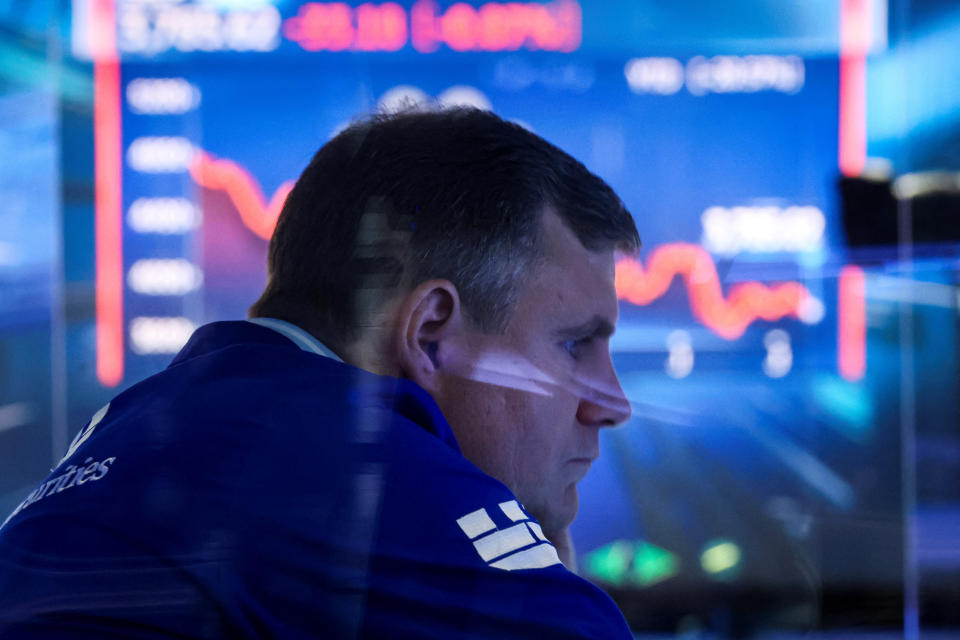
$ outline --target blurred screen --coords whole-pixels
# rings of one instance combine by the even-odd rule
[[[37,481],[49,464],[56,400],[63,403],[65,390],[52,373],[62,367],[51,339],[61,321],[52,311],[61,286],[58,272],[60,263],[58,141],[56,122],[57,98],[50,90],[20,89],[0,94],[0,200],[3,204],[0,210],[0,470],[0,492],[18,492]],[[4,507],[11,506],[12,496],[4,496]]]
[[[612,594],[634,628],[655,631],[714,629],[736,635],[760,629],[903,624],[906,536],[914,536],[903,510],[917,481],[932,494],[959,478],[931,471],[906,476],[903,457],[916,451],[917,425],[905,430],[902,417],[915,410],[918,424],[956,424],[956,270],[942,254],[931,257],[925,270],[906,270],[894,250],[857,254],[845,249],[837,183],[843,135],[839,2],[818,2],[770,13],[763,2],[741,2],[724,9],[703,2],[682,11],[647,2],[450,3],[425,0],[397,3],[141,2],[119,0],[111,14],[98,3],[74,4],[74,53],[105,59],[96,25],[108,25],[119,65],[100,64],[94,74],[94,94],[114,97],[115,109],[94,100],[92,138],[113,148],[120,234],[101,233],[98,208],[93,225],[66,236],[66,281],[94,281],[95,303],[66,320],[67,362],[63,394],[70,435],[112,394],[164,367],[196,327],[209,321],[240,318],[264,288],[267,242],[286,195],[315,150],[360,114],[430,103],[475,105],[529,128],[579,159],[616,189],[635,217],[645,248],[617,266],[621,319],[612,343],[615,365],[635,411],[626,427],[601,432],[602,456],[581,485],[581,510],[573,529],[582,572]],[[4,341],[5,363],[37,356],[28,340]],[[884,33],[882,3],[866,3],[875,8],[866,28]],[[955,456],[920,448],[948,471]],[[920,376],[905,397],[902,380],[916,371]]]

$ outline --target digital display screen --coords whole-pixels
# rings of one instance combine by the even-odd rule
[[[96,359],[97,394],[86,381],[72,381],[73,406],[85,407],[84,394],[102,396],[163,369],[196,327],[210,321],[242,318],[264,288],[267,241],[293,182],[319,147],[361,114],[425,103],[475,105],[522,124],[574,156],[611,185],[634,214],[645,248],[617,266],[621,318],[612,345],[615,364],[634,413],[628,425],[601,433],[602,456],[580,487],[580,515],[573,528],[582,573],[611,592],[634,627],[672,629],[723,614],[761,626],[803,628],[819,625],[833,603],[902,602],[903,528],[900,332],[896,275],[860,267],[844,250],[837,187],[843,81],[836,50],[837,20],[767,24],[761,14],[737,31],[718,15],[716,37],[694,16],[686,26],[702,36],[686,39],[676,14],[649,17],[647,3],[504,3],[307,3],[121,2],[107,16],[115,29],[116,77],[103,70],[100,82],[113,83],[118,111],[96,113],[96,137],[111,126],[117,135],[120,233],[95,236],[98,305],[87,356]],[[955,330],[933,307],[917,321],[940,323],[939,344],[955,350]],[[82,15],[92,25],[105,18],[95,2]],[[649,36],[616,43],[610,38],[629,29]],[[810,10],[839,17],[836,3]],[[933,414],[950,416],[955,406],[940,403]],[[931,286],[951,286],[938,271]],[[949,367],[930,353],[929,367]]]

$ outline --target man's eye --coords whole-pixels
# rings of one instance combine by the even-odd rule
[[[591,342],[592,338],[588,337],[568,340],[563,342],[563,346],[570,356],[578,360],[581,355],[582,350]]]

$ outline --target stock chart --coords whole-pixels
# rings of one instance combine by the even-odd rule
[[[650,3],[498,2],[163,2],[93,0],[79,4],[77,48],[94,58],[94,135],[97,153],[95,234],[83,241],[95,265],[95,312],[74,324],[75,352],[96,366],[70,375],[66,392],[77,415],[96,410],[100,398],[165,367],[196,327],[209,321],[241,318],[263,288],[268,240],[292,185],[317,148],[360,115],[428,104],[477,106],[527,127],[576,157],[615,188],[635,217],[644,245],[640,255],[619,261],[616,281],[622,316],[612,343],[615,364],[634,411],[629,425],[600,434],[604,454],[581,486],[581,514],[573,529],[583,572],[613,593],[632,623],[674,626],[691,615],[709,619],[721,605],[756,622],[800,627],[817,623],[824,592],[869,586],[870,592],[899,597],[902,583],[899,402],[895,389],[900,363],[886,331],[897,321],[883,305],[867,307],[867,274],[845,251],[836,187],[851,127],[842,107],[851,81],[835,48],[837,21],[767,24],[762,14],[737,29],[713,8],[688,23],[674,10],[651,11]],[[835,3],[812,3],[811,15],[840,14]],[[940,336],[953,345],[953,329]]]

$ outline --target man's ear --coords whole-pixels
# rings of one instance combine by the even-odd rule
[[[410,379],[429,391],[436,390],[438,372],[448,369],[454,352],[456,339],[461,337],[464,325],[458,290],[449,280],[433,279],[422,283],[406,296],[398,309],[396,341],[397,354],[402,376]]]

